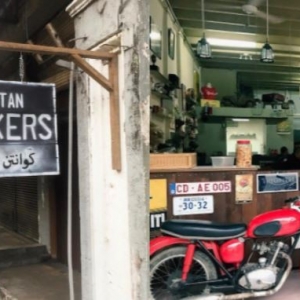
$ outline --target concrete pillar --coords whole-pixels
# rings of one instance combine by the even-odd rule
[[[119,56],[120,111],[121,128],[122,172],[112,171],[111,160],[110,109],[108,93],[98,84],[84,73],[79,72],[77,82],[78,137],[80,197],[81,242],[82,284],[83,300],[115,299],[130,300],[148,300],[148,267],[149,217],[148,213],[149,185],[148,149],[149,141],[149,60],[148,54],[149,24],[149,12],[148,1],[132,0],[97,1],[79,0],[72,2],[67,10],[75,19],[76,47],[84,49],[97,49],[98,42],[117,30],[121,30],[122,50]],[[95,68],[107,75],[107,66],[100,61],[89,60]]]

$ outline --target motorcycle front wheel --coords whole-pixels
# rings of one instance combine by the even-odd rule
[[[181,278],[186,251],[186,247],[182,246],[164,250],[153,257],[150,261],[150,293],[153,300],[174,300],[181,299],[186,297],[199,295],[203,293],[206,287],[206,284],[199,286],[199,285],[192,287],[185,287],[181,285]],[[193,260],[187,280],[188,283],[212,280],[217,278],[217,274],[216,269],[209,257],[200,251],[196,251]]]

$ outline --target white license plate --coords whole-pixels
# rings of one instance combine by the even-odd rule
[[[173,198],[173,215],[177,216],[180,215],[185,215],[206,214],[210,214],[214,212],[214,199],[212,195],[206,195],[206,196],[176,197]]]

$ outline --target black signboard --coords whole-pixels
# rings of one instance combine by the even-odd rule
[[[0,177],[22,176],[51,175],[59,174],[59,163],[57,137],[56,93],[54,84],[28,83],[0,81]]]
[[[160,212],[150,213],[150,230],[156,230],[160,229],[161,225],[167,220],[167,214],[164,210],[163,212]]]

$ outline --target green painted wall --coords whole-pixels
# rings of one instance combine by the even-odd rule
[[[273,149],[277,149],[279,150],[282,146],[286,146],[289,150],[290,154],[293,150],[294,146],[294,137],[293,132],[290,134],[286,135],[278,134],[276,124],[277,126],[277,121],[275,120],[269,120],[271,119],[267,120],[267,151],[269,148]]]
[[[198,140],[199,148],[199,152],[205,152],[207,156],[207,162],[210,162],[210,156],[215,155],[217,151],[222,151],[225,156],[226,154],[226,135],[225,118],[215,118],[208,122],[199,122],[199,131]]]
[[[235,70],[219,69],[202,68],[201,71],[201,82],[202,86],[208,83],[209,81],[217,90],[218,94],[216,98],[216,99],[220,100],[225,96],[231,96],[236,95],[237,89],[237,75],[236,77],[237,72]]]

